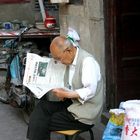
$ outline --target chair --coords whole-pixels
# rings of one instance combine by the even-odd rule
[[[79,140],[77,139],[80,134],[84,132],[89,132],[90,136],[90,140],[94,140],[94,135],[91,127],[90,129],[84,130],[68,130],[54,131],[57,133],[65,136],[65,140]]]

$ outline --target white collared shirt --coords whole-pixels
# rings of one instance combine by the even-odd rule
[[[79,89],[74,90],[78,93],[80,97],[79,101],[82,103],[83,103],[94,96],[95,95],[98,81],[101,79],[100,69],[99,65],[96,60],[92,57],[86,57],[83,62],[82,75],[82,81],[83,87]],[[75,66],[76,64],[79,51],[78,47],[77,49],[75,58],[73,62],[70,66],[69,73],[69,83],[71,87],[72,85],[72,81],[74,74],[75,70]]]

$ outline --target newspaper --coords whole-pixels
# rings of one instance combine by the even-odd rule
[[[55,88],[64,88],[64,76],[66,68],[66,66],[62,64],[61,63],[56,61],[52,58],[44,57],[42,57],[36,54],[32,53],[27,53],[26,64],[24,76],[23,81],[23,85],[27,87],[32,91],[36,98],[37,97],[39,99],[49,91]]]

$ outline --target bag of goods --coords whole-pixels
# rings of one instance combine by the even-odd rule
[[[121,140],[122,126],[123,128],[124,120],[124,110],[122,109],[110,109],[109,114],[110,112],[110,117],[104,132],[103,135],[102,140]]]
[[[125,113],[124,124],[122,133],[121,140],[140,140],[140,100],[130,100],[128,101],[122,103],[124,104],[120,105],[122,106],[120,107],[125,109]]]

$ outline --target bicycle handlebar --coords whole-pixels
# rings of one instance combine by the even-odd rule
[[[5,48],[7,48],[7,46],[11,46],[15,44],[16,42],[20,42],[24,33],[28,31],[32,28],[34,28],[34,26],[29,26],[31,27],[27,27],[23,28],[17,38],[13,39],[7,41],[5,45],[2,46]]]

